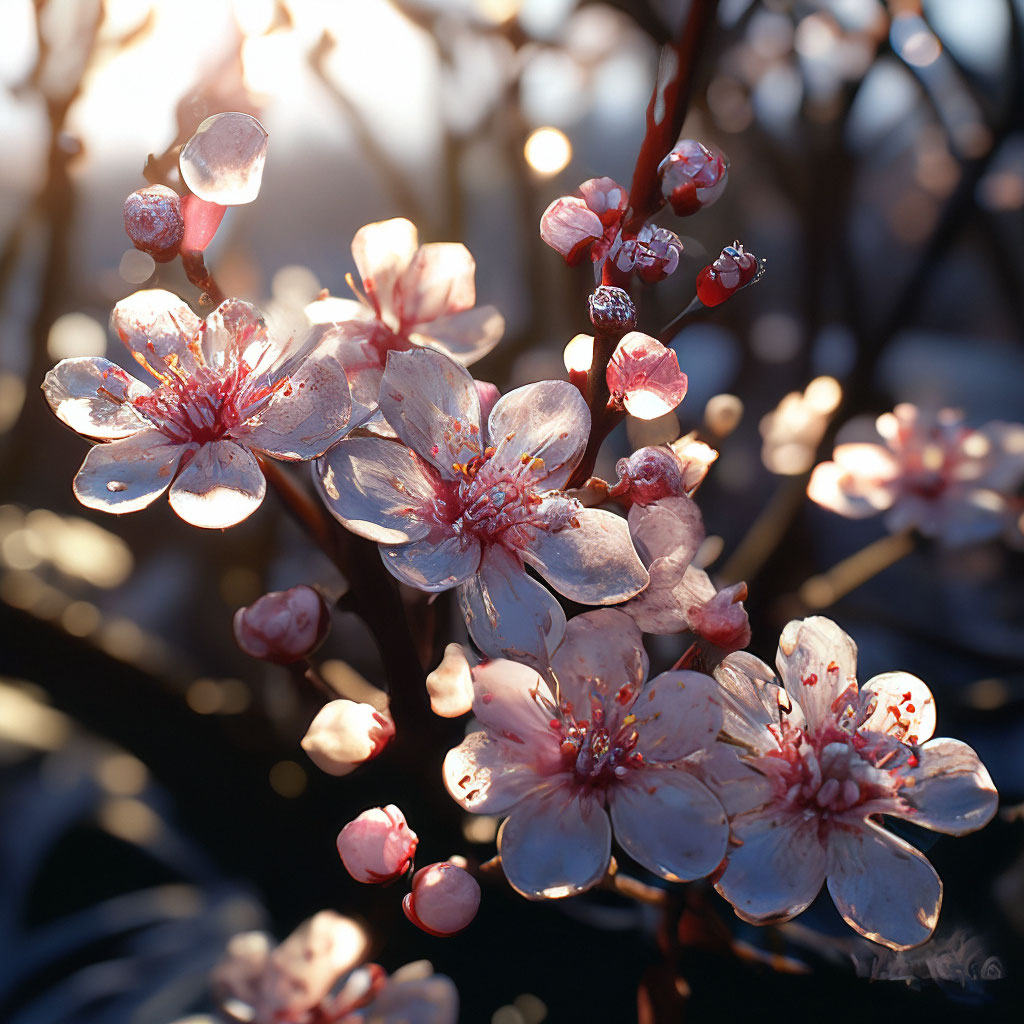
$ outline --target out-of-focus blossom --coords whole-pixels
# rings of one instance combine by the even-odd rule
[[[603,177],[587,180],[579,187],[580,196],[563,196],[553,201],[541,217],[540,234],[543,241],[562,255],[569,265],[577,265],[588,253],[595,264],[603,261],[616,237],[628,207],[628,190],[610,178]]]
[[[412,862],[418,842],[418,836],[409,828],[403,812],[395,804],[380,808],[372,808],[363,812],[343,827],[337,838],[337,848],[342,861],[351,876],[358,881],[369,884],[380,884],[392,881],[406,872]]]
[[[449,978],[434,973],[428,961],[412,962],[389,976],[380,965],[363,962],[370,938],[356,922],[331,911],[322,911],[304,923],[285,941],[272,950],[270,936],[256,932],[240,934],[230,941],[225,957],[212,973],[211,984],[222,1011],[230,1020],[254,1024],[457,1024],[458,994]]]
[[[413,878],[411,892],[404,897],[403,909],[409,920],[425,931],[436,936],[452,935],[466,928],[476,916],[481,897],[479,884],[466,870],[451,862],[438,862],[419,869]]]
[[[336,776],[347,775],[361,764],[379,755],[395,734],[394,722],[387,710],[378,710],[371,705],[343,699],[328,702],[314,718],[301,742],[302,747],[313,762],[325,773]]]
[[[790,919],[811,904],[824,882],[846,922],[863,936],[897,950],[926,942],[934,930],[941,902],[942,884],[929,862],[911,845],[885,830],[874,819],[879,815],[898,817],[942,833],[961,835],[983,827],[995,813],[998,797],[988,773],[971,747],[952,739],[931,739],[936,719],[932,694],[921,680],[905,672],[886,672],[857,687],[855,643],[831,620],[815,617],[789,623],[780,639],[777,660],[781,689],[768,667],[746,653],[729,656],[716,671],[725,710],[724,731],[747,751],[743,759],[756,771],[718,790],[726,806],[739,811],[730,818],[735,845],[717,887],[743,919],[756,923]]]
[[[697,505],[688,497],[666,497],[647,505],[634,504],[629,513],[630,530],[637,550],[648,569],[651,582],[641,594],[622,605],[622,610],[631,616],[644,633],[673,634],[689,628],[701,642],[703,664],[710,666],[727,654],[748,646],[751,636],[748,617],[742,602],[747,596],[746,583],[737,583],[718,592],[705,572],[691,564],[705,536],[702,518]]]
[[[654,419],[676,408],[686,395],[688,381],[686,374],[680,370],[676,353],[656,339],[642,333],[633,331],[625,335],[618,344],[607,366],[606,381],[612,402],[630,414],[642,419]]]
[[[102,442],[92,447],[74,481],[75,495],[84,506],[120,514],[143,509],[168,489],[171,508],[186,521],[199,527],[224,528],[246,519],[262,502],[267,484],[253,452],[286,460],[307,460],[323,453],[349,430],[351,406],[345,372],[330,354],[305,352],[291,340],[272,339],[258,310],[238,299],[226,300],[202,322],[183,301],[165,290],[137,292],[115,306],[111,323],[135,359],[160,382],[152,390],[115,364],[99,356],[64,359],[44,378],[43,392],[55,414],[73,430]]]
[[[722,153],[705,146],[694,139],[680,139],[659,166],[658,170],[661,180],[662,193],[677,215],[684,216],[693,214],[715,202],[725,189],[728,176],[728,162]]]
[[[281,592],[271,592],[264,595],[251,605],[237,610],[233,622],[235,639],[242,650],[253,657],[282,664],[289,664],[304,658],[317,649],[326,637],[330,623],[329,611],[323,599],[317,591],[307,585],[300,585]]]
[[[832,377],[818,377],[811,381],[802,392],[796,391],[788,393],[774,410],[763,417],[758,426],[763,440],[761,456],[764,465],[771,472],[782,475],[798,475],[810,469],[814,462],[815,455],[832,415],[841,401],[842,393],[839,383]]]
[[[444,656],[439,666],[426,676],[426,685],[430,699],[432,711],[441,717],[450,718],[458,717],[469,712],[472,706],[473,693],[471,669],[462,646],[456,643],[451,643],[446,646]]]
[[[912,527],[951,546],[994,538],[1010,526],[1021,508],[1014,495],[1024,480],[1024,425],[994,421],[976,430],[966,426],[960,413],[948,409],[932,415],[905,403],[878,418],[875,428],[883,443],[838,443],[831,461],[816,466],[808,485],[808,495],[817,503],[849,518],[860,518],[884,512],[886,525],[893,532]]]
[[[348,372],[353,396],[362,405],[375,408],[388,353],[422,346],[439,350],[466,366],[476,362],[494,348],[504,332],[504,318],[492,305],[476,307],[475,260],[462,243],[430,243],[419,246],[417,228],[407,219],[399,218],[365,225],[356,232],[351,249],[362,283],[363,293],[355,291],[359,301],[330,297],[316,301],[306,311],[314,323],[324,324],[322,344],[335,353]]]
[[[763,272],[764,264],[751,253],[744,251],[743,246],[737,241],[730,246],[726,246],[712,264],[703,268],[699,273],[696,280],[697,297],[704,306],[713,307],[724,302],[740,289],[758,280]]]
[[[206,202],[224,206],[243,205],[253,202],[259,195],[268,145],[268,134],[257,119],[243,112],[221,112],[203,120],[192,137],[181,150],[179,164],[182,179],[192,193]]]
[[[722,719],[713,679],[695,672],[666,672],[645,683],[648,665],[638,628],[629,617],[614,609],[603,609],[573,618],[550,666],[559,690],[557,698],[535,671],[510,661],[487,661],[473,670],[475,694],[473,711],[484,730],[471,734],[445,757],[444,778],[450,793],[467,811],[492,815],[509,814],[497,836],[503,869],[512,886],[531,899],[570,896],[590,888],[604,877],[610,861],[612,833],[630,856],[666,880],[685,880],[705,876],[723,860],[729,828],[722,806],[701,779],[701,760],[717,738]]]
[[[684,245],[675,233],[667,229],[645,223],[635,235],[618,235],[608,251],[608,257],[621,272],[626,273],[633,271],[643,280],[649,283],[655,283],[671,275],[678,266]]]
[[[964,988],[973,987],[976,983],[995,980],[1005,976],[1005,967],[998,957],[990,955],[981,936],[959,929],[947,935],[937,935],[924,947],[912,950],[890,950],[862,942],[851,954],[857,975],[874,980],[905,981],[930,980],[942,985],[952,983]]]
[[[172,189],[161,185],[153,185],[131,193],[124,202],[123,219],[125,230],[136,248],[147,253],[158,262],[169,262],[176,257],[182,242],[184,230],[180,198]]]
[[[589,409],[576,388],[567,382],[547,381],[518,388],[498,400],[484,424],[474,381],[463,367],[437,352],[421,349],[390,355],[380,391],[380,408],[401,441],[372,437],[351,438],[334,446],[317,465],[320,491],[332,513],[352,531],[379,543],[384,563],[399,580],[424,591],[441,591],[456,587],[471,636],[484,653],[493,657],[513,655],[543,665],[562,636],[565,618],[556,599],[524,572],[526,562],[562,594],[584,604],[613,604],[632,596],[645,586],[648,578],[631,544],[625,520],[611,512],[585,508],[561,492],[586,447],[590,423]]]

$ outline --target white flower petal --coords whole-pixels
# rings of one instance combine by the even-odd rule
[[[475,303],[475,260],[462,243],[428,243],[420,247],[399,280],[395,289],[395,311],[404,329],[425,324],[438,318],[471,309]]]
[[[132,408],[131,400],[149,393],[149,388],[115,364],[101,357],[65,358],[47,373],[42,386],[44,396],[57,417],[76,432],[95,439],[110,440],[126,437],[145,429],[149,423]]]
[[[800,705],[811,732],[817,731],[828,718],[833,701],[851,684],[856,684],[856,644],[838,625],[826,618],[817,616],[788,622],[780,638],[776,661],[779,674],[790,696]]]
[[[381,547],[380,552],[385,565],[396,578],[420,590],[437,592],[447,590],[463,582],[476,573],[480,563],[481,551],[479,541],[474,537],[455,534],[445,536],[439,531],[423,539],[406,544]]]
[[[917,677],[903,671],[894,671],[877,675],[864,684],[860,691],[874,694],[877,699],[874,711],[861,727],[864,731],[886,733],[912,744],[923,743],[931,738],[935,730],[936,716],[934,699],[928,686]]]
[[[202,354],[207,365],[221,371],[229,369],[239,363],[244,355],[249,366],[256,372],[267,372],[280,358],[284,346],[275,345],[269,335],[264,318],[256,307],[239,299],[232,298],[226,300],[207,316],[201,335]]]
[[[638,747],[646,761],[669,762],[686,757],[711,745],[722,727],[722,709],[717,697],[717,685],[712,678],[701,673],[683,670],[666,672],[657,676],[646,685],[631,709],[637,720],[635,727],[640,736]]]
[[[136,292],[116,304],[111,317],[111,326],[142,366],[158,377],[167,376],[169,366],[176,365],[185,373],[194,373],[198,366],[198,335],[201,324],[199,317],[179,297],[168,291],[160,289],[149,289]]]
[[[443,776],[448,792],[457,803],[467,811],[485,814],[501,814],[539,788],[547,785],[547,777],[538,774],[532,765],[517,757],[521,747],[508,741],[496,740],[484,731],[470,733],[461,744],[449,751],[444,761]]]
[[[394,319],[394,305],[393,294],[399,278],[409,265],[417,250],[418,238],[415,226],[403,217],[367,224],[357,231],[352,241],[351,250],[368,299],[377,306],[377,310],[384,318]]]
[[[262,502],[266,489],[266,481],[252,452],[230,441],[222,440],[201,446],[192,460],[176,479],[170,490],[169,499],[172,509],[186,522],[202,528],[221,529],[236,525],[255,511]]]
[[[504,332],[505,322],[503,317],[494,306],[487,305],[436,318],[430,322],[413,328],[409,338],[418,344],[427,345],[440,349],[462,364],[468,366],[487,355],[499,342]]]

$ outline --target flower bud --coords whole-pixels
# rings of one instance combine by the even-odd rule
[[[562,255],[569,265],[577,265],[588,253],[595,263],[603,259],[609,244],[624,216],[628,205],[628,191],[609,177],[586,180],[579,188],[580,196],[562,196],[553,201],[543,213],[540,224],[540,234],[543,241]]]
[[[633,504],[646,506],[665,497],[682,496],[687,492],[683,481],[683,464],[670,448],[661,446],[651,446],[640,449],[627,458],[619,459],[615,467],[619,481],[609,492],[609,496],[626,498]]]
[[[662,280],[674,272],[678,265],[683,246],[678,236],[669,230],[645,224],[633,238],[618,238],[609,251],[609,257],[621,272],[635,271],[642,280],[652,283]]]
[[[426,677],[426,684],[430,699],[432,711],[440,717],[455,718],[471,711],[473,699],[473,688],[470,666],[462,647],[455,642],[447,645],[441,664]]]
[[[337,838],[338,851],[344,865],[355,880],[369,884],[380,884],[392,881],[404,873],[412,862],[419,839],[409,827],[401,810],[395,804],[380,808],[374,808],[364,811],[342,829]]]
[[[467,871],[450,862],[438,862],[423,868],[413,876],[412,891],[403,899],[403,909],[408,919],[419,928],[435,936],[446,936],[454,934],[468,926],[476,916],[481,896],[479,884]]]
[[[758,279],[763,272],[763,262],[758,260],[753,254],[745,251],[737,240],[732,246],[726,246],[715,261],[701,270],[696,281],[697,298],[707,307],[714,307],[724,302],[735,292]]]
[[[241,649],[251,656],[280,664],[287,664],[300,660],[316,650],[327,636],[331,619],[326,604],[316,590],[306,585],[300,585],[285,591],[268,593],[249,606],[237,610],[234,619],[234,631],[236,640]]]
[[[601,285],[588,298],[588,311],[595,330],[624,334],[634,329],[637,317],[636,307],[626,291],[619,287]]]
[[[384,749],[395,733],[394,723],[387,711],[379,711],[371,705],[340,699],[327,703],[313,720],[301,742],[302,747],[313,762],[325,773],[340,777],[351,772],[360,764],[377,756]]]
[[[182,242],[184,227],[180,198],[174,191],[164,185],[154,185],[131,193],[125,201],[123,215],[125,230],[135,247],[148,254],[158,262],[169,262],[177,256]]]
[[[661,181],[662,193],[678,216],[687,216],[713,204],[725,189],[728,173],[728,162],[722,153],[711,149],[692,139],[681,139],[659,165],[658,171]]]

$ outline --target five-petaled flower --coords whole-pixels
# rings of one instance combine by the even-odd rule
[[[119,514],[143,509],[170,487],[169,500],[174,512],[193,525],[210,528],[230,527],[249,516],[263,500],[267,485],[254,453],[286,460],[308,460],[322,454],[350,429],[351,400],[344,370],[331,354],[273,338],[256,308],[235,298],[225,301],[202,322],[183,301],[165,290],[144,290],[116,304],[111,324],[138,363],[159,381],[153,390],[112,362],[98,356],[64,359],[45,376],[43,391],[56,416],[77,432],[102,442],[89,451],[74,481],[75,496],[87,507]]]
[[[471,734],[445,757],[444,778],[450,793],[464,809],[477,813],[509,815],[497,836],[503,869],[511,885],[529,898],[556,898],[580,893],[598,883],[608,870],[613,832],[622,848],[643,866],[669,880],[687,880],[705,876],[719,865],[726,851],[728,826],[722,805],[701,779],[701,761],[714,745],[723,719],[713,678],[691,671],[669,671],[646,682],[648,662],[639,631],[631,619],[615,609],[602,609],[572,618],[551,664],[557,694],[530,668],[504,659],[482,663],[474,669],[474,714],[484,729]]]
[[[927,860],[911,845],[879,826],[875,816],[888,814],[945,834],[962,835],[983,827],[995,813],[998,797],[988,773],[971,747],[951,738],[931,739],[936,722],[932,694],[921,680],[905,672],[885,672],[857,688],[855,643],[834,623],[820,616],[791,622],[780,637],[777,662],[782,688],[775,681],[770,669],[748,653],[729,656],[716,671],[725,712],[723,731],[746,750],[742,759],[759,774],[741,771],[718,790],[731,815],[734,846],[717,887],[744,920],[760,923],[791,918],[811,905],[824,881],[843,919],[862,935],[898,950],[926,942],[936,926],[942,895],[942,882]]]
[[[390,354],[380,391],[380,409],[401,440],[357,436],[336,444],[317,464],[317,478],[323,498],[334,515],[350,530],[379,543],[385,565],[399,580],[424,591],[441,591],[455,587],[473,639],[489,657],[516,656],[542,666],[563,635],[565,619],[556,598],[524,572],[526,562],[561,593],[583,604],[616,604],[644,588],[648,577],[633,548],[625,519],[611,512],[586,508],[561,492],[585,449],[590,425],[589,410],[576,388],[567,382],[545,381],[516,389],[498,400],[484,423],[475,382],[464,368],[438,352],[421,349]]]

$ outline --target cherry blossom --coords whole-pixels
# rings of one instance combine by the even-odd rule
[[[323,599],[315,589],[304,584],[282,592],[271,592],[264,595],[251,605],[240,609],[236,612],[233,623],[235,638],[241,649],[253,657],[283,664],[289,664],[305,658],[319,647],[326,637],[330,625],[329,611]]]
[[[808,495],[819,504],[849,518],[860,518],[884,512],[886,526],[893,532],[911,527],[952,547],[996,537],[1012,522],[1016,505],[1014,496],[1024,479],[1024,425],[992,421],[979,429],[968,428],[959,412],[946,409],[934,415],[905,402],[877,419],[874,428],[882,443],[853,441],[837,444],[831,461],[816,466],[808,485]]]
[[[701,270],[696,279],[697,298],[704,306],[713,307],[721,304],[742,288],[758,280],[763,272],[763,262],[758,260],[752,253],[746,252],[741,244],[737,241],[730,246],[726,246],[712,263]]]
[[[649,283],[660,281],[672,274],[678,266],[684,245],[675,233],[667,229],[644,223],[636,234],[618,234],[608,252],[608,257],[623,274],[634,270],[639,278]]]
[[[588,254],[594,263],[602,263],[616,238],[628,208],[628,190],[610,178],[603,177],[587,180],[579,187],[580,196],[561,196],[548,206],[541,218],[540,234],[543,241],[562,255],[570,266],[576,265]]]
[[[267,487],[255,454],[286,460],[308,460],[322,454],[349,430],[351,405],[344,369],[329,352],[307,352],[292,340],[273,339],[257,309],[242,301],[229,298],[202,322],[183,301],[165,290],[149,290],[136,293],[115,305],[111,324],[135,360],[160,383],[152,390],[114,363],[99,357],[66,358],[47,374],[42,389],[55,415],[74,430],[100,442],[89,451],[74,481],[75,496],[87,507],[114,513],[140,511],[168,489],[171,508],[190,524],[211,529],[232,526],[249,516],[261,504]]]
[[[561,492],[586,447],[590,414],[577,389],[567,382],[547,381],[518,388],[499,399],[484,424],[475,383],[466,370],[438,352],[421,349],[390,354],[380,393],[380,408],[400,440],[372,437],[348,438],[316,463],[320,492],[331,512],[349,529],[380,544],[383,563],[399,580],[424,591],[442,591],[455,587],[474,642],[489,656],[517,655],[543,665],[562,636],[565,618],[556,599],[524,572],[526,562],[563,595],[584,604],[616,604],[646,586],[647,576],[631,544],[625,520],[611,512],[587,508]]]
[[[751,637],[748,617],[742,603],[747,594],[746,584],[738,583],[717,592],[706,572],[691,564],[705,536],[701,513],[690,497],[664,497],[648,505],[634,504],[629,513],[629,527],[637,550],[648,569],[651,581],[646,590],[621,606],[645,633],[671,634],[690,629],[701,643],[702,662],[706,665],[714,664],[726,654],[746,647]]]
[[[418,842],[418,836],[409,828],[403,812],[395,804],[380,808],[372,808],[363,812],[343,827],[337,838],[337,846],[340,857],[350,875],[358,881],[369,884],[380,884],[392,881],[405,873],[412,861]]]
[[[724,731],[746,750],[743,759],[756,773],[719,790],[727,807],[742,809],[730,818],[735,845],[717,887],[743,919],[756,923],[789,919],[810,906],[824,882],[845,921],[863,936],[897,950],[926,942],[937,925],[943,884],[927,860],[908,843],[885,830],[875,819],[882,814],[904,819],[939,832],[958,836],[982,828],[995,814],[998,798],[988,773],[971,747],[953,739],[932,739],[936,718],[932,694],[921,680],[905,672],[886,672],[857,687],[855,643],[832,620],[814,617],[789,623],[780,639],[777,661],[781,688],[766,665],[746,653],[729,656],[716,671],[725,711]]]
[[[395,735],[394,721],[386,710],[379,710],[371,705],[344,699],[327,702],[314,718],[301,742],[302,747],[313,762],[325,773],[336,776],[346,776],[362,763],[379,755]]]
[[[607,366],[606,380],[611,398],[615,405],[641,419],[654,419],[676,408],[685,396],[688,382],[686,374],[680,370],[676,353],[657,340],[640,332],[633,331],[625,335],[618,344]]]
[[[700,761],[718,735],[722,719],[713,679],[697,672],[672,670],[646,682],[648,664],[639,629],[629,617],[614,609],[602,609],[572,618],[551,663],[557,696],[534,670],[504,659],[486,662],[474,668],[474,714],[483,728],[448,753],[444,766],[445,783],[454,799],[468,812],[508,816],[497,836],[502,865],[510,884],[530,899],[571,896],[597,884],[608,870],[613,829],[620,846],[644,867],[671,881],[703,877],[722,862],[729,828],[721,804],[700,778]]]
[[[412,891],[403,899],[403,909],[408,919],[424,931],[436,936],[452,935],[466,928],[476,916],[481,897],[479,884],[465,869],[451,862],[446,861],[432,864],[417,871],[412,882]]]
[[[690,215],[714,203],[724,191],[728,176],[728,162],[722,154],[692,139],[680,139],[658,167],[663,195],[678,216]]]
[[[471,365],[492,350],[504,332],[504,318],[492,305],[476,306],[475,260],[462,243],[430,243],[419,246],[417,228],[407,219],[397,218],[365,225],[356,232],[351,249],[362,283],[362,293],[353,287],[359,301],[328,297],[313,304],[306,311],[315,323],[325,324],[322,343],[344,364],[355,401],[374,409],[388,353],[421,346],[440,350],[464,365]]]

